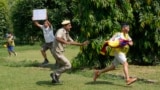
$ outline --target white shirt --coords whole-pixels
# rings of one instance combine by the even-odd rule
[[[125,37],[123,33],[119,32],[114,35],[113,36],[110,40],[111,41],[113,41],[121,39],[127,40],[126,39],[130,41],[132,40],[130,36],[127,34],[125,35],[128,37]]]
[[[45,28],[44,25],[42,25],[40,26],[43,32],[44,38],[46,43],[48,43],[53,42],[55,37],[54,36],[53,31],[53,27],[52,26],[50,27]]]

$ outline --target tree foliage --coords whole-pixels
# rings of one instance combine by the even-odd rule
[[[10,29],[10,25],[9,16],[9,12],[8,5],[6,0],[1,0],[0,3],[0,34],[1,38],[2,38],[6,31]]]
[[[98,62],[98,56],[100,49],[102,46],[104,41],[110,38],[115,32],[120,31],[120,24],[124,22],[129,23],[131,28],[130,35],[134,41],[134,45],[131,49],[129,53],[129,58],[130,58],[129,62],[136,64],[147,64],[152,65],[156,62],[160,61],[160,36],[160,0],[143,0],[139,1],[135,0],[17,0],[16,4],[13,6],[12,13],[12,19],[14,26],[14,31],[16,35],[20,40],[21,42],[26,41],[28,42],[33,40],[33,38],[39,37],[43,37],[42,32],[37,28],[33,24],[32,19],[31,21],[32,15],[32,10],[35,9],[47,8],[48,12],[48,17],[51,22],[56,29],[60,27],[60,22],[64,19],[70,19],[73,23],[72,22],[73,28],[73,35],[78,35],[78,39],[82,41],[86,40],[86,39],[90,40],[90,44],[86,47],[81,47],[80,52],[76,58],[72,63],[74,67],[89,66],[95,66]],[[106,55],[106,61],[108,61],[108,55]]]
[[[120,31],[120,24],[123,22],[133,23],[133,16],[132,12],[133,12],[131,5],[128,1],[122,0],[92,0],[82,1],[80,0],[76,2],[80,3],[79,4],[79,10],[75,10],[77,16],[76,19],[78,18],[77,23],[80,23],[81,29],[81,33],[82,37],[88,38],[91,42],[88,46],[81,49],[83,53],[80,53],[77,58],[79,58],[73,62],[73,66],[91,66],[96,65],[98,62],[98,55],[103,44],[105,40],[109,39],[113,34],[115,32]]]
[[[131,29],[130,34],[133,39],[134,45],[131,49],[131,53],[130,51],[129,55],[131,59],[130,62],[137,64],[142,64],[144,65],[149,64],[149,65],[153,64],[159,60],[160,52],[160,44],[159,46],[160,40],[160,30],[159,25],[160,27],[159,20],[160,16],[159,11],[159,4],[160,4],[158,0],[145,0],[141,1],[131,0],[89,0],[85,1],[79,0],[77,1],[78,7],[73,11],[77,14],[75,16],[75,20],[81,27],[81,37],[89,38],[87,39],[91,40],[91,42],[88,46],[88,47],[81,48],[81,52],[73,62],[73,66],[77,67],[82,66],[92,66],[97,64],[98,62],[98,55],[104,41],[110,37],[114,32],[119,31],[120,31],[120,23],[125,22],[129,23],[131,27]],[[108,59],[107,57],[106,60]]]
[[[144,65],[145,64],[154,64],[160,59],[159,55],[160,56],[160,22],[160,1],[158,0],[145,0],[143,1],[133,1],[131,2],[133,10],[134,20],[133,25],[133,29],[132,33],[135,44],[133,48],[131,48],[132,59],[133,58],[134,58],[133,62],[136,63]]]
[[[59,28],[60,26],[60,22],[64,19],[72,19],[72,15],[70,9],[71,7],[68,5],[70,4],[70,0],[18,0],[16,4],[17,5],[14,5],[12,12],[12,19],[14,26],[14,32],[19,39],[20,39],[21,43],[34,43],[34,39],[39,38],[42,40],[43,36],[41,30],[40,30],[33,25],[32,18],[32,10],[35,9],[42,9],[46,8],[47,9],[48,17],[49,21],[53,24],[54,28]]]

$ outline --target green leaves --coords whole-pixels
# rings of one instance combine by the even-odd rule
[[[10,26],[9,23],[9,11],[6,0],[1,0],[0,3],[0,32],[8,31],[6,30],[11,28],[8,27]]]
[[[31,20],[32,14],[32,10],[35,8],[48,8],[48,17],[51,22],[56,28],[56,29],[60,27],[60,22],[64,19],[70,19],[73,25],[73,29],[71,33],[81,41],[86,40],[86,39],[91,40],[91,42],[88,47],[83,47],[81,51],[77,57],[78,60],[74,61],[78,65],[84,65],[88,66],[93,65],[99,63],[97,62],[99,51],[104,41],[110,38],[113,34],[121,29],[120,24],[126,22],[130,24],[131,29],[130,34],[134,42],[134,46],[130,48],[130,57],[132,57],[132,63],[143,63],[149,62],[151,65],[153,62],[153,57],[158,57],[160,53],[159,49],[160,45],[160,9],[160,0],[138,0],[140,1],[134,0],[18,0],[16,4],[13,8],[12,16],[12,20],[14,24],[14,29],[16,34],[22,41],[25,40],[29,41],[31,36],[42,36],[42,34],[33,24]],[[4,17],[0,13],[0,16]],[[151,54],[151,56],[147,55]],[[4,22],[6,21],[1,20]]]
[[[99,50],[104,41],[104,40],[109,39],[112,34],[118,31],[120,31],[120,23],[124,22],[128,22],[130,25],[131,29],[130,34],[134,42],[134,46],[132,47],[130,51],[130,56],[133,58],[132,63],[144,64],[146,63],[151,64],[155,63],[153,58],[159,56],[160,56],[159,54],[160,52],[158,51],[160,39],[159,38],[160,34],[159,30],[160,26],[160,11],[159,7],[160,2],[157,0],[146,0],[142,1],[124,0],[87,0],[86,4],[84,1],[79,1],[79,3],[78,8],[82,8],[84,9],[76,9],[77,11],[75,12],[80,12],[84,14],[75,13],[75,15],[79,22],[82,30],[81,31],[82,37],[90,39],[94,38],[94,41],[86,48],[82,52],[78,57],[80,59],[84,59],[82,63],[87,63],[87,61],[85,62],[85,59],[90,60],[88,59],[92,59],[93,62],[97,62],[98,57],[96,56],[99,54],[98,50]],[[81,58],[81,55],[83,55],[86,57]],[[99,40],[100,36],[102,38],[101,41]],[[90,64],[89,63],[86,65],[91,65],[94,63]],[[101,43],[102,44],[97,44],[97,42]],[[151,55],[149,57],[149,54],[153,54]],[[93,57],[95,58],[97,59],[93,59]],[[139,61],[136,60],[138,59]]]
[[[91,2],[93,2],[96,7],[97,8],[101,8],[99,7],[104,8],[105,8],[111,5],[111,3],[115,3],[115,0],[91,0]]]
[[[137,24],[133,26],[133,30],[135,27],[136,31],[131,33],[133,34],[131,35],[135,35],[137,36],[133,36],[135,40],[135,44],[136,43],[134,47],[135,50],[132,49],[133,52],[130,53],[132,54],[131,56],[135,57],[140,60],[137,62],[132,61],[132,62],[140,64],[152,64],[156,63],[154,59],[154,57],[156,57],[160,56],[159,53],[159,40],[160,32],[159,34],[158,30],[160,26],[159,19],[160,18],[159,11],[160,9],[158,9],[159,7],[160,2],[157,0],[147,0],[145,1],[138,1],[132,2],[133,10],[135,16],[134,23]],[[139,50],[139,52],[135,52],[138,50]],[[138,14],[138,18],[137,16]],[[140,37],[137,37],[138,36]]]
[[[73,3],[69,0],[17,0],[16,4],[12,8],[12,19],[14,26],[14,32],[16,35],[20,40],[25,42],[25,44],[27,44],[31,42],[35,43],[33,42],[36,42],[31,40],[42,40],[43,42],[43,36],[41,30],[35,26],[34,25],[32,19],[32,10],[35,9],[42,9],[46,8],[47,9],[48,19],[52,24],[55,29],[57,29],[61,27],[61,24],[60,24],[63,19],[68,19],[72,20],[73,16],[73,14],[71,10],[72,9],[71,4]],[[40,21],[41,24],[43,24],[43,21]],[[21,43],[19,44],[24,44],[24,43],[19,42]],[[31,39],[32,38],[34,39]]]
[[[140,21],[139,22],[141,23],[141,27],[144,28],[146,24],[147,25],[148,25],[152,23],[154,19],[154,15],[151,13],[140,13]]]

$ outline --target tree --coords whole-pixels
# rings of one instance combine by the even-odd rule
[[[34,42],[34,37],[43,37],[42,32],[33,25],[31,18],[32,18],[32,10],[35,9],[47,8],[48,12],[48,17],[51,22],[55,28],[60,28],[60,22],[64,19],[70,19],[73,23],[73,35],[77,37],[78,34],[78,40],[82,41],[88,39],[91,43],[86,47],[81,47],[81,51],[78,55],[76,59],[72,63],[74,67],[89,66],[95,66],[98,62],[98,55],[104,41],[108,39],[116,32],[120,30],[120,23],[126,22],[130,24],[131,30],[130,34],[134,42],[134,46],[130,48],[132,52],[129,53],[129,62],[136,64],[147,64],[152,65],[156,62],[160,61],[160,33],[160,0],[145,0],[141,1],[131,0],[17,0],[17,2],[14,6],[12,10],[12,19],[14,26],[14,31],[16,35],[21,41],[26,41],[27,43],[30,41]],[[109,56],[106,55],[106,62]]]
[[[10,26],[9,13],[8,5],[6,0],[1,0],[0,3],[0,40],[2,40],[3,41],[5,33],[10,30],[11,30]],[[2,43],[4,42],[0,42],[1,43]]]
[[[100,51],[100,47],[101,48],[104,41],[105,40],[109,39],[110,35],[111,37],[113,33],[117,31],[120,31],[120,25],[123,21],[124,22],[132,23],[133,19],[132,8],[130,2],[129,2],[125,0],[89,0],[85,1],[79,0],[77,2],[78,6],[79,7],[74,10],[76,12],[73,12],[77,14],[75,16],[75,20],[81,27],[81,37],[83,38],[87,38],[92,42],[87,46],[89,47],[82,47],[82,53],[78,53],[80,54],[76,57],[78,58],[74,60],[73,65],[73,66],[77,67],[86,66],[93,66],[97,64],[98,62],[98,55]]]
[[[89,47],[83,47],[82,46],[81,51],[77,57],[73,62],[73,66],[76,67],[95,66],[98,62],[98,55],[104,41],[104,40],[109,39],[109,38],[115,31],[119,31],[120,29],[120,23],[125,22],[129,23],[131,27],[131,33],[130,31],[131,37],[132,37],[134,42],[134,46],[132,48],[131,46],[131,51],[129,54],[130,59],[129,62],[136,64],[140,64],[147,65],[145,64],[153,65],[155,62],[160,61],[160,36],[160,29],[160,25],[159,21],[160,11],[159,7],[160,1],[158,0],[145,0],[141,1],[131,0],[89,0],[85,1],[81,0],[76,0],[78,8],[75,8],[74,13],[76,14],[74,19],[81,28],[81,37],[89,38],[87,39],[91,40],[91,43],[87,46]],[[108,59],[107,57],[106,60]]]
[[[135,41],[135,44],[133,48],[131,48],[132,52],[131,52],[133,60],[132,62],[137,64],[146,65],[151,65],[156,63],[159,62],[158,59],[160,60],[160,25],[160,1],[158,0],[147,0],[139,1],[131,0],[131,4],[132,4],[134,18],[133,29],[132,35]]]
[[[11,25],[12,26],[11,24],[9,12],[8,3],[6,0],[1,0],[0,3],[0,44],[4,44],[6,42],[4,38],[5,38],[5,34],[10,31],[11,33],[12,29]]]
[[[60,24],[63,19],[68,19],[72,20],[72,15],[70,9],[72,7],[68,5],[72,2],[69,0],[17,0],[17,1],[13,8],[12,13],[12,19],[14,27],[14,33],[16,34],[17,38],[19,38],[21,42],[19,43],[34,43],[34,41],[36,38],[40,38],[38,40],[42,41],[43,35],[41,31],[33,25],[32,18],[32,10],[35,9],[41,9],[46,8],[48,13],[48,18],[51,22],[53,25],[55,29],[60,27]]]

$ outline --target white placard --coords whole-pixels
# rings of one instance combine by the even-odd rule
[[[46,20],[47,18],[47,10],[45,9],[34,9],[33,12],[33,20]]]

